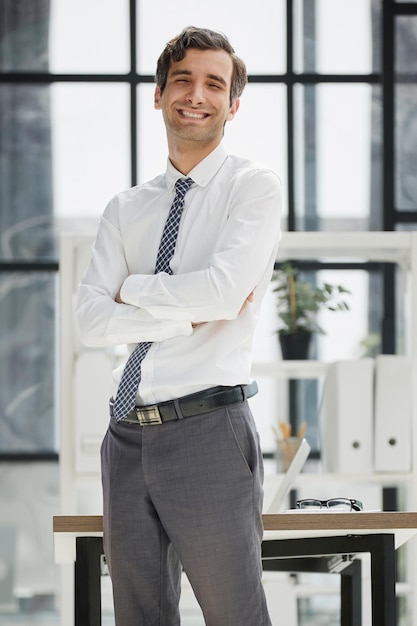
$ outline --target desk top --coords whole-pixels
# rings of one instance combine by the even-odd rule
[[[102,524],[102,515],[62,515],[53,517],[53,533],[74,533],[78,534],[93,533],[95,534],[102,533],[103,529]]]
[[[351,534],[355,530],[387,532],[391,529],[413,529],[417,532],[417,512],[365,512],[334,513],[330,512],[322,512],[313,513],[307,512],[297,513],[263,514],[264,530],[297,531],[319,530],[342,530]]]
[[[395,534],[395,547],[397,548],[417,534],[417,512],[368,512],[326,513],[297,513],[263,514],[264,530],[264,539],[280,539],[335,536],[358,534]]]
[[[396,549],[417,534],[417,512],[371,512],[329,513],[291,513],[263,514],[264,530],[264,540],[338,536],[357,534],[394,534]],[[75,560],[75,538],[85,536],[101,536],[103,531],[102,524],[102,516],[94,515],[75,515],[73,516],[54,516],[53,525],[55,552],[55,561],[60,562],[69,562]]]
[[[265,531],[277,531],[282,532],[282,538],[289,532],[315,532],[342,531],[344,535],[356,532],[388,533],[397,530],[414,530],[417,534],[417,512],[351,512],[349,513],[293,513],[263,514],[263,520]],[[53,533],[73,533],[80,534],[91,533],[98,534],[102,533],[102,515],[62,515],[53,517]]]

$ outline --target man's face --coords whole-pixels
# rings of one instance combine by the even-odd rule
[[[155,108],[162,110],[169,140],[176,141],[198,142],[202,144],[211,144],[215,145],[222,139],[224,123],[233,119],[239,105],[238,98],[230,105],[230,93],[232,72],[233,68],[232,61],[228,53],[222,50],[203,50],[191,48],[186,51],[184,59],[178,62],[173,62],[169,70],[165,87],[162,94],[158,86],[155,91]]]

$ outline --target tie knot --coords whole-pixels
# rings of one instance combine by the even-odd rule
[[[186,193],[194,182],[192,178],[187,178],[185,179],[178,179],[175,184],[176,192],[180,196],[184,197]]]

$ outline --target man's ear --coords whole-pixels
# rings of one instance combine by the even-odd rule
[[[154,108],[158,110],[161,109],[161,91],[159,87],[160,86],[156,86],[154,94]]]
[[[240,101],[239,98],[236,98],[232,103],[232,104],[229,110],[229,111],[226,122],[227,121],[231,121],[234,117],[238,110],[240,105]]]

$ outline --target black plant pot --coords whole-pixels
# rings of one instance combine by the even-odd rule
[[[308,359],[312,333],[307,331],[298,331],[300,332],[289,334],[279,334],[279,338],[281,349],[283,360],[297,360]]]

